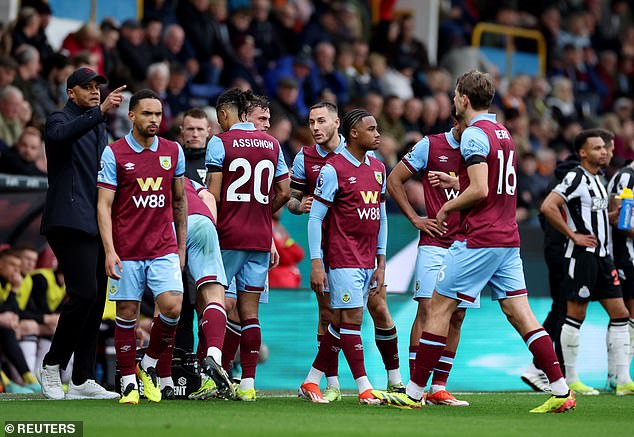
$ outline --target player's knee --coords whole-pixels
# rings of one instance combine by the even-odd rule
[[[117,317],[127,320],[133,320],[137,318],[137,314],[139,305],[139,303],[135,301],[117,301],[116,306],[116,311]]]

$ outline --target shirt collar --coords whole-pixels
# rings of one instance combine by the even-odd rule
[[[496,122],[496,114],[485,113],[484,114],[480,114],[475,117],[471,120],[470,126],[479,121],[484,120],[490,121],[492,122]]]
[[[133,136],[131,130],[125,137],[128,144],[135,152],[140,153],[146,149],[136,141]],[[156,152],[158,148],[158,137],[154,135],[154,139],[152,144],[149,148],[152,152]]]
[[[342,155],[351,163],[356,167],[360,167],[361,164],[348,150],[346,146],[341,152]],[[364,162],[365,162],[366,165],[370,166],[370,161],[366,151]]]
[[[238,122],[240,123],[236,123],[230,127],[230,130],[238,129],[243,130],[256,130],[254,124],[251,122]]]
[[[337,154],[341,152],[346,146],[345,139],[340,133],[339,136],[340,141],[333,153]],[[328,152],[322,148],[319,144],[315,144],[317,152],[321,157],[323,157],[327,156],[329,152]]]
[[[460,147],[460,143],[459,142],[455,140],[454,133],[454,129],[453,127],[450,131],[445,133],[445,134],[446,139],[450,145],[453,149],[456,149]]]

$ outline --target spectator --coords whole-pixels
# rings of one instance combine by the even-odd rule
[[[403,115],[404,109],[403,101],[397,96],[391,95],[387,97],[386,96],[383,113],[377,121],[379,131],[386,134],[390,134],[397,142],[400,146],[403,142],[406,132],[401,119]]]
[[[293,129],[291,121],[282,115],[272,115],[270,121],[270,126],[267,133],[277,139],[281,146],[286,163],[292,163],[295,155],[297,152],[291,149],[289,142]]]
[[[423,111],[423,102],[418,98],[414,97],[414,98],[409,99],[405,102],[403,115],[401,121],[404,127],[406,132],[422,132],[422,127],[421,118]]]
[[[118,42],[120,38],[119,27],[111,20],[104,19],[100,26],[101,36],[101,46],[103,54],[104,66],[104,72],[107,77],[111,78],[115,73],[116,68],[122,64],[122,62],[117,47]]]
[[[40,159],[43,152],[41,133],[38,129],[31,127],[26,127],[23,131],[14,147],[11,148],[0,156],[0,173],[33,176],[46,176],[46,173],[37,167],[36,162]]]
[[[147,70],[152,62],[152,54],[144,38],[144,32],[139,22],[133,19],[127,19],[122,24],[120,34],[120,38],[117,44],[119,54],[123,63],[129,67],[133,79],[138,83],[143,82],[146,78]]]
[[[429,66],[427,51],[422,42],[415,38],[415,23],[413,14],[404,14],[399,21],[399,33],[388,54],[391,66],[403,65],[413,61],[412,65],[415,71],[425,71]]]
[[[170,108],[173,116],[176,116],[185,112],[191,108],[190,95],[187,85],[188,79],[188,72],[180,63],[173,63],[169,69],[169,80],[167,88],[167,93],[165,101]]]
[[[0,139],[6,143],[11,145],[16,143],[23,130],[23,126],[20,120],[20,114],[21,106],[24,101],[23,93],[14,86],[9,85],[0,90]]]
[[[183,0],[178,3],[176,11],[176,15],[186,34],[186,41],[193,50],[196,55],[200,68],[199,74],[196,80],[211,85],[218,85],[221,73],[224,66],[224,61],[221,55],[224,52],[218,37],[219,29],[218,31],[219,23],[209,14],[209,0]]]
[[[328,42],[321,42],[315,47],[314,54],[314,61],[315,65],[306,81],[304,85],[304,93],[305,103],[308,107],[314,102],[318,101],[320,92],[326,88],[336,95],[338,104],[342,106],[348,101],[348,84],[346,78],[340,72],[335,69],[335,61],[336,51],[334,46]]]
[[[388,175],[391,170],[398,162],[398,157],[397,155],[398,151],[402,149],[401,145],[393,136],[388,133],[383,133],[381,136],[381,142],[379,147],[376,152],[376,158],[383,162],[386,168],[386,172]]]
[[[166,49],[166,59],[170,64],[179,63],[186,67],[191,77],[195,77],[199,71],[199,65],[194,53],[190,47],[185,42],[185,33],[182,27],[177,24],[170,24],[165,30],[163,38],[163,44]]]
[[[40,27],[40,16],[34,8],[30,7],[23,7],[18,14],[12,34],[12,47],[11,52],[14,56],[18,48],[22,45],[33,45],[37,44],[37,37]]]
[[[251,3],[251,12],[252,18],[247,32],[254,38],[256,45],[255,61],[259,71],[262,74],[274,65],[275,61],[286,54],[286,50],[277,34],[275,25],[270,18],[271,14],[271,0],[253,0]]]
[[[365,99],[365,109],[372,114],[373,117],[378,120],[383,112],[384,103],[384,99],[382,95],[378,92],[374,91],[367,92]]]
[[[7,55],[0,55],[0,89],[1,89],[10,84],[15,80],[18,65],[12,57]]]
[[[166,61],[167,54],[166,49],[162,42],[163,25],[161,20],[159,17],[149,16],[144,18],[142,24],[144,31],[145,41],[150,51],[151,60],[153,63]]]
[[[158,95],[162,103],[162,108],[163,112],[158,134],[164,136],[172,127],[173,114],[170,106],[167,100],[168,95],[167,91],[170,80],[170,68],[163,62],[151,64],[147,70],[147,86]]]
[[[235,48],[236,58],[225,67],[223,82],[226,83],[236,78],[241,78],[249,82],[251,89],[256,93],[261,94],[263,91],[263,79],[259,73],[255,61],[255,41],[253,37],[249,35],[240,35],[235,42]]]
[[[576,116],[575,101],[572,83],[568,78],[562,77],[558,77],[553,80],[552,95],[546,99],[546,103],[549,109],[551,117],[560,124],[567,118]]]
[[[22,45],[16,50],[15,57],[18,63],[17,73],[13,85],[22,91],[24,99],[30,103],[32,108],[40,97],[36,95],[33,89],[33,85],[38,78],[41,68],[40,57],[39,53],[35,47],[28,45]],[[43,123],[44,119],[38,120]]]
[[[96,67],[96,71],[100,74],[104,74],[104,61],[103,50],[101,44],[101,32],[95,23],[90,22],[83,25],[75,32],[68,35],[64,40],[62,45],[63,49],[67,50],[70,57],[83,52],[89,53],[91,59],[90,64]]]
[[[302,248],[296,241],[292,239],[285,227],[280,222],[280,218],[284,209],[282,208],[273,214],[273,237],[275,245],[279,255],[279,265],[269,271],[269,286],[272,288],[285,288],[296,289],[300,287],[301,281],[301,275],[297,265],[304,257],[304,252]]]
[[[304,121],[306,117],[306,114],[301,114],[297,103],[299,94],[298,85],[294,79],[290,78],[283,78],[278,83],[276,96],[271,103],[271,116],[274,117],[280,116],[288,118],[294,129],[305,124]]]
[[[432,96],[424,98],[423,103],[422,117],[421,118],[422,126],[421,132],[425,135],[432,134],[436,133],[439,117],[439,107],[438,102]]]
[[[67,57],[58,53],[56,53],[47,58],[44,64],[44,77],[39,77],[33,82],[32,87],[33,92],[37,97],[33,103],[33,111],[37,120],[44,121],[50,114],[64,105],[66,101],[65,85],[67,77],[73,72],[73,67],[70,65]]]

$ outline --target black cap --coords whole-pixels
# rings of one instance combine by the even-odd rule
[[[81,85],[85,85],[94,80],[99,84],[106,84],[107,82],[106,78],[98,73],[91,69],[86,67],[83,67],[76,70],[68,77],[67,82],[67,89],[70,89],[76,86]]]

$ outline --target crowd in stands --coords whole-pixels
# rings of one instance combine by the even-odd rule
[[[571,140],[583,127],[602,126],[616,133],[614,169],[634,157],[634,27],[631,4],[624,0],[551,1],[525,2],[510,1],[446,0],[441,2],[437,62],[432,63],[425,44],[415,36],[415,18],[411,11],[400,11],[397,0],[382,0],[378,12],[371,9],[373,2],[361,0],[198,0],[145,1],[142,21],[131,18],[121,22],[108,17],[100,23],[86,23],[63,39],[62,47],[56,52],[48,42],[45,31],[53,12],[44,0],[25,0],[15,21],[0,31],[0,172],[40,176],[46,169],[42,151],[43,143],[31,127],[40,130],[47,116],[66,102],[65,79],[74,68],[86,65],[107,76],[111,90],[125,83],[129,93],[146,86],[157,92],[163,100],[164,115],[160,134],[177,140],[179,116],[192,106],[212,107],[219,92],[228,87],[251,89],[271,100],[271,131],[281,140],[289,165],[302,144],[313,143],[306,128],[307,107],[319,100],[335,101],[343,111],[353,107],[365,107],[378,118],[383,140],[379,155],[389,168],[424,135],[443,132],[450,128],[451,95],[457,75],[473,67],[487,70],[496,77],[497,91],[495,107],[499,117],[509,128],[520,153],[518,221],[530,220],[543,197],[557,162],[571,152]],[[469,46],[474,25],[482,21],[539,30],[547,40],[547,76],[509,75]],[[125,104],[110,121],[110,136],[118,139],[130,130]],[[407,189],[423,213],[420,183],[413,180]],[[220,127],[213,123],[214,134]]]
[[[309,107],[320,99],[336,103],[343,112],[363,106],[378,119],[382,142],[377,154],[389,170],[424,135],[445,132],[451,128],[451,100],[457,75],[475,67],[492,73],[497,87],[494,110],[510,131],[518,151],[518,221],[532,221],[553,177],[556,164],[571,154],[573,138],[585,127],[601,126],[616,134],[611,172],[634,158],[634,10],[628,0],[548,0],[525,2],[506,0],[441,0],[437,56],[430,56],[425,43],[416,37],[414,11],[400,10],[397,0],[376,2],[359,0],[145,0],[142,21],[130,18],[120,22],[109,17],[98,23],[88,22],[64,37],[60,50],[52,48],[45,31],[54,12],[45,0],[22,0],[16,20],[0,28],[0,173],[41,176],[46,174],[42,129],[48,115],[66,104],[66,78],[74,69],[86,65],[107,77],[109,90],[126,84],[126,97],[142,88],[150,88],[161,96],[164,113],[159,135],[178,140],[181,115],[192,107],[210,107],[212,134],[220,132],[213,108],[218,93],[229,87],[248,89],[268,97],[271,103],[270,133],[281,142],[288,166],[302,146],[313,143],[306,119]],[[540,30],[547,42],[546,76],[507,75],[502,66],[495,66],[469,45],[474,27],[479,21]],[[114,139],[124,136],[130,128],[125,102],[109,121],[109,135]],[[423,185],[415,177],[406,184],[408,195],[419,212],[424,213]],[[300,247],[290,258],[302,258]],[[282,231],[275,238],[289,239]],[[4,288],[11,278],[0,279]],[[17,338],[24,334],[15,328]]]

